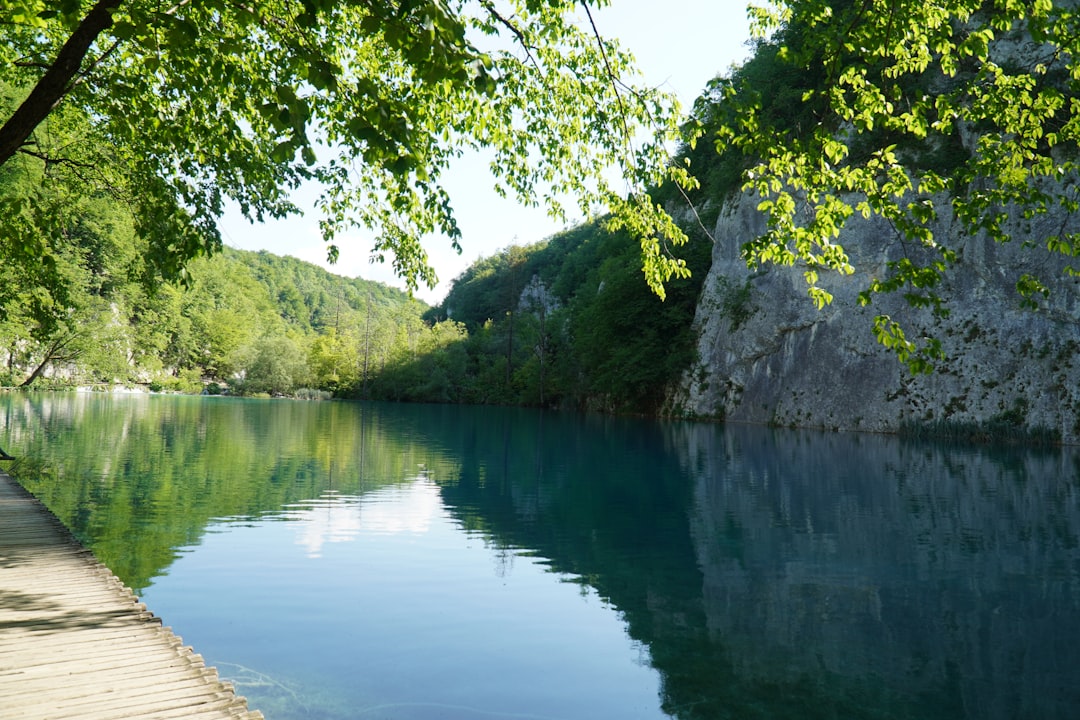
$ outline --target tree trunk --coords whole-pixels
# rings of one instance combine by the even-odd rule
[[[361,395],[362,399],[368,399],[368,381],[370,348],[370,341],[371,337],[370,332],[371,308],[371,293],[369,292],[367,296],[365,324],[365,338],[362,377],[362,391]]]
[[[75,335],[69,335],[62,339],[54,341],[49,347],[40,363],[36,366],[29,376],[19,386],[24,388],[28,387],[41,376],[50,363],[58,361],[69,361],[75,358],[77,354],[64,354],[63,351],[68,344],[74,339]]]
[[[35,129],[49,114],[67,93],[91,46],[100,34],[112,25],[112,11],[121,5],[124,0],[99,0],[89,11],[62,47],[52,63],[25,100],[0,129],[0,167],[13,156],[26,142]]]
[[[512,375],[513,349],[513,324],[514,314],[512,310],[508,313],[509,323],[508,338],[506,354],[506,373],[505,384],[508,389],[510,387]]]
[[[29,387],[43,372],[51,361],[51,356],[46,354],[46,357],[37,365],[33,371],[20,385],[20,387],[25,388]]]

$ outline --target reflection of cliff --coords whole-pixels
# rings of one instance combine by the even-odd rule
[[[850,678],[874,678],[903,705],[936,695],[944,718],[1073,717],[1080,700],[1080,492],[1073,453],[991,452],[906,443],[894,438],[777,432],[753,428],[684,426],[678,434],[695,478],[694,537],[704,577],[704,600],[711,637],[728,647],[739,677],[779,679],[824,673]]]
[[[662,678],[662,706],[681,720],[724,718],[1067,718],[1080,703],[1080,452],[979,451],[902,442],[893,438],[556,415],[515,409],[213,401],[193,399],[19,398],[0,417],[22,456],[36,455],[55,466],[59,482],[35,488],[64,521],[94,537],[95,552],[131,558],[134,566],[112,568],[133,585],[168,567],[177,545],[197,540],[213,517],[292,513],[299,539],[314,553],[329,542],[351,538],[360,522],[357,497],[375,491],[417,493],[408,515],[379,518],[377,504],[365,503],[364,524],[392,531],[422,526],[438,495],[461,524],[510,552],[520,548],[592,587],[616,608]],[[421,475],[424,483],[386,487]]]
[[[463,423],[458,414],[430,430],[461,463],[461,476],[441,479],[444,500],[461,522],[507,546],[526,548],[591,585],[624,614],[630,635],[648,647],[652,665],[661,673],[663,707],[678,718],[1068,718],[1080,701],[1080,492],[1072,454],[967,450],[874,436],[801,433],[754,428],[573,419],[489,410],[489,419]]]
[[[625,619],[629,635],[647,648],[652,665],[659,671],[662,683],[661,703],[666,711],[679,718],[751,717],[740,712],[756,707],[774,709],[789,702],[770,683],[748,687],[733,681],[723,649],[710,641],[702,599],[702,580],[689,523],[693,490],[657,423],[608,418],[565,416],[524,411],[487,409],[463,422],[459,411],[447,411],[445,420],[427,428],[460,462],[461,474],[441,481],[443,498],[450,511],[465,526],[484,533],[501,546],[522,548],[547,560],[553,571],[575,576],[616,607]]]
[[[700,587],[701,577],[695,566],[686,510],[691,489],[664,446],[658,426],[653,423],[491,408],[470,412],[466,423],[459,409],[447,411],[444,422],[426,427],[458,462],[460,470],[454,477],[434,478],[441,484],[444,501],[466,527],[490,534],[507,546],[538,550],[555,571],[576,575],[595,587],[603,597],[631,591],[637,599],[619,608],[632,613],[648,602],[684,602],[683,592],[693,593]],[[688,599],[700,614],[700,597]],[[686,607],[677,612],[694,612]]]

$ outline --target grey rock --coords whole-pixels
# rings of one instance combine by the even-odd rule
[[[672,414],[799,427],[896,433],[905,423],[1010,423],[1017,431],[1050,430],[1067,443],[1080,443],[1080,391],[1076,375],[1080,333],[1080,281],[1064,273],[1068,260],[1046,249],[1046,236],[1080,229],[1078,219],[1054,212],[1027,220],[1010,220],[1011,243],[999,244],[983,235],[965,235],[939,198],[939,218],[932,227],[935,238],[957,251],[959,260],[938,292],[947,299],[948,318],[938,319],[929,310],[910,307],[901,294],[877,295],[869,307],[859,307],[858,296],[874,277],[884,277],[887,261],[927,253],[923,247],[902,242],[884,219],[854,216],[837,239],[847,249],[856,272],[851,276],[823,275],[819,284],[835,296],[832,303],[819,311],[808,296],[803,267],[770,266],[751,271],[739,254],[743,244],[765,231],[765,218],[756,208],[757,200],[745,194],[728,200],[716,224],[713,262],[696,313],[699,363],[685,375],[669,401]],[[924,333],[939,339],[948,358],[930,375],[914,375],[872,337],[873,317],[886,314],[901,323],[910,339]],[[1024,272],[1038,276],[1052,291],[1037,311],[1024,308],[1015,283]]]

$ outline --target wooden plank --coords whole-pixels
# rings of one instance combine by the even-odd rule
[[[139,651],[144,659],[149,659],[152,654],[159,654],[167,659],[183,653],[178,649],[171,653],[163,652],[160,639],[141,639],[134,641],[104,640],[92,643],[82,643],[69,649],[63,646],[37,649],[33,654],[25,653],[18,655],[12,653],[5,656],[0,670],[0,674],[12,674],[21,670],[27,671],[33,669],[55,667],[61,668],[72,662],[85,663],[91,661],[107,662],[114,657],[128,657],[133,651]]]
[[[116,640],[123,642],[129,640],[133,642],[145,639],[151,639],[158,643],[158,636],[163,633],[169,634],[166,628],[160,627],[158,618],[153,618],[140,626],[129,625],[92,628],[84,628],[76,637],[60,629],[32,632],[33,643],[43,649],[51,644],[67,647],[72,647],[79,643],[92,643],[96,644]],[[0,642],[0,659],[6,654],[20,652],[24,650],[20,645],[12,644],[5,648],[4,643]],[[13,636],[31,634],[21,630],[11,629],[5,631]]]
[[[28,692],[33,692],[55,686],[57,677],[64,678],[77,675],[83,663],[81,659],[48,666],[39,666],[8,673],[0,673],[0,700]],[[137,668],[132,666],[126,654],[97,659],[96,669],[109,672],[110,677],[118,679],[156,673],[185,665],[184,659],[177,657],[167,657],[144,660]]]
[[[262,714],[248,709],[244,699],[177,636],[144,606],[127,587],[83,549],[53,515],[4,473],[0,472],[0,714],[6,720],[139,720],[183,718],[202,720],[261,720]]]

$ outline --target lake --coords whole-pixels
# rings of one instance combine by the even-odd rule
[[[18,475],[116,574],[270,720],[359,718],[428,719],[764,718],[1074,718],[1080,703],[1080,451],[960,446],[891,437],[585,416],[516,409],[156,396],[0,393],[0,446],[22,458]]]

